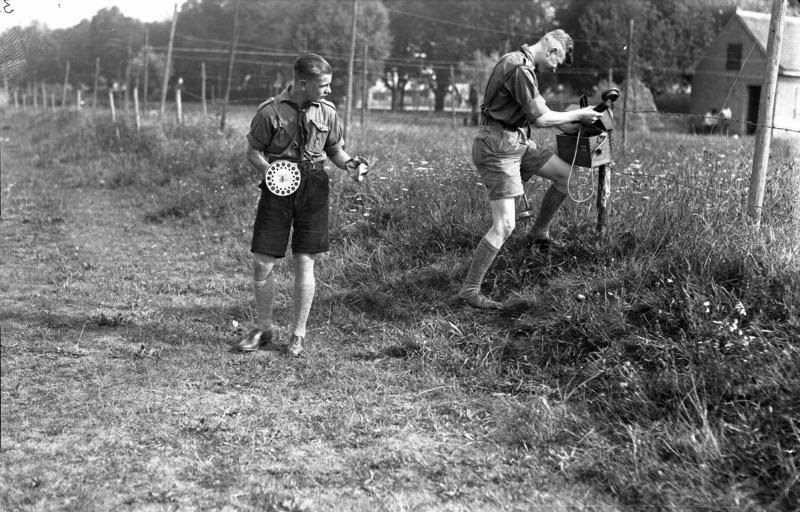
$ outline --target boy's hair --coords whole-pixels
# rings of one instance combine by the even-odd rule
[[[332,73],[332,69],[329,63],[320,55],[311,53],[301,55],[294,61],[293,68],[294,77],[297,79],[309,79]]]
[[[540,39],[549,43],[554,42],[561,44],[565,53],[564,66],[571,66],[573,62],[574,42],[570,35],[561,29],[555,29],[545,34],[545,35]]]

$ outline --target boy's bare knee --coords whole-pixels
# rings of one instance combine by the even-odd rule
[[[253,279],[256,281],[263,281],[267,279],[273,270],[276,257],[258,253],[253,253]]]

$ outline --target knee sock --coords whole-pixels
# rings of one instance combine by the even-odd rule
[[[271,331],[272,327],[272,323],[273,303],[275,291],[275,276],[274,272],[270,272],[266,279],[262,281],[253,280],[253,287],[256,300],[257,322],[257,328],[264,331]]]
[[[543,197],[537,217],[527,236],[532,239],[544,239],[549,238],[549,227],[558,210],[568,195],[557,190],[554,185],[551,185]]]
[[[293,302],[294,316],[293,334],[299,336],[306,337],[306,325],[315,293],[315,281],[305,282],[301,282],[295,278]]]
[[[495,247],[485,238],[482,238],[474,252],[473,259],[466,278],[459,293],[460,297],[465,298],[480,292],[480,286],[485,275],[499,251],[499,248]]]

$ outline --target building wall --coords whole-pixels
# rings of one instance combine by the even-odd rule
[[[774,123],[776,126],[793,129],[800,129],[800,77],[779,76],[776,98],[775,117]]]
[[[754,42],[738,18],[733,18],[696,66],[695,73],[692,83],[692,92],[690,104],[690,113],[701,115],[713,108],[720,110],[723,102],[736,78],[738,71],[726,70],[727,49],[729,44],[742,44],[742,61],[747,56]],[[748,86],[761,86],[766,66],[765,53],[756,44],[730,94],[727,105],[732,111],[732,119],[746,121],[748,117]],[[730,123],[730,132],[742,134],[746,133],[746,125],[742,123]]]

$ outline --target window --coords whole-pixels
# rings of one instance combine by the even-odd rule
[[[730,70],[737,71],[740,69],[742,62],[742,44],[729,44],[727,47],[727,51],[726,70]]]

